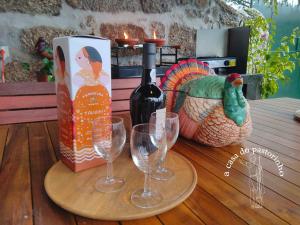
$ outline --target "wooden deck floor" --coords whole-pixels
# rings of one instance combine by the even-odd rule
[[[14,224],[59,225],[101,225],[106,224],[113,225],[122,224],[126,225],[135,224],[168,224],[172,225],[181,224],[277,224],[300,224],[300,123],[293,119],[294,110],[300,109],[300,100],[285,98],[275,99],[254,101],[250,102],[254,129],[252,136],[242,145],[234,145],[221,148],[212,148],[181,138],[177,142],[173,150],[183,155],[192,162],[198,172],[198,184],[194,192],[184,203],[165,213],[142,220],[128,221],[97,221],[74,215],[58,207],[47,197],[43,185],[44,177],[48,169],[59,159],[57,134],[58,130],[56,121],[7,125],[0,126],[0,225]],[[279,176],[279,170],[274,160],[264,154],[260,157],[263,170],[263,178],[264,188],[262,208],[256,209],[250,207],[249,172],[245,164],[250,161],[249,154],[240,155],[241,147],[266,149],[278,157],[283,166],[283,176]],[[228,161],[235,153],[239,156],[234,162],[230,169],[226,168]],[[229,171],[229,176],[224,176],[225,171]],[[128,114],[123,116],[128,119]]]

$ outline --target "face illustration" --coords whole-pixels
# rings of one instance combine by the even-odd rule
[[[77,54],[75,59],[78,64],[82,69],[91,70],[92,70],[92,68],[89,62],[88,58],[86,58],[82,50],[80,50]]]
[[[61,69],[59,57],[57,51],[56,54],[54,56],[55,63],[59,72],[61,73]]]
[[[61,77],[64,77],[65,75],[65,59],[63,51],[61,47],[59,45],[56,49],[54,56],[54,58],[58,74],[57,75]]]

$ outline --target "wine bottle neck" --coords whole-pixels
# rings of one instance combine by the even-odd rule
[[[143,46],[143,73],[142,80],[141,84],[144,85],[152,83],[156,83],[156,45],[152,43],[145,43]]]
[[[144,85],[154,83],[155,85],[156,81],[156,69],[144,69],[142,78],[141,83],[141,85]]]

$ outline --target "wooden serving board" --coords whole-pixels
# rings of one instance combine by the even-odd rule
[[[47,173],[44,183],[47,194],[56,204],[68,211],[89,218],[105,220],[130,220],[148,217],[162,213],[173,208],[185,200],[191,194],[195,187],[197,182],[197,176],[196,171],[192,164],[185,158],[179,154],[172,151],[168,152],[166,165],[175,172],[175,176],[167,181],[157,181],[152,178],[152,187],[160,191],[164,199],[160,205],[154,208],[142,209],[133,205],[130,200],[131,193],[137,189],[142,188],[144,183],[144,174],[137,169],[129,155],[129,147],[127,144],[125,150],[113,163],[115,176],[124,177],[126,180],[126,184],[119,192],[109,193],[103,193],[96,191],[94,186],[97,179],[102,176],[106,176],[106,165],[102,166],[77,173],[73,172],[60,161],[53,165]]]

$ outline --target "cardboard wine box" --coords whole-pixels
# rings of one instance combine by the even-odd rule
[[[92,121],[98,117],[111,115],[111,59],[110,40],[93,36],[69,36],[67,37],[61,37],[53,39],[54,68],[56,87],[58,112],[59,135],[61,159],[69,168],[76,172],[103,164],[104,162],[96,153],[93,148],[92,141]]]

